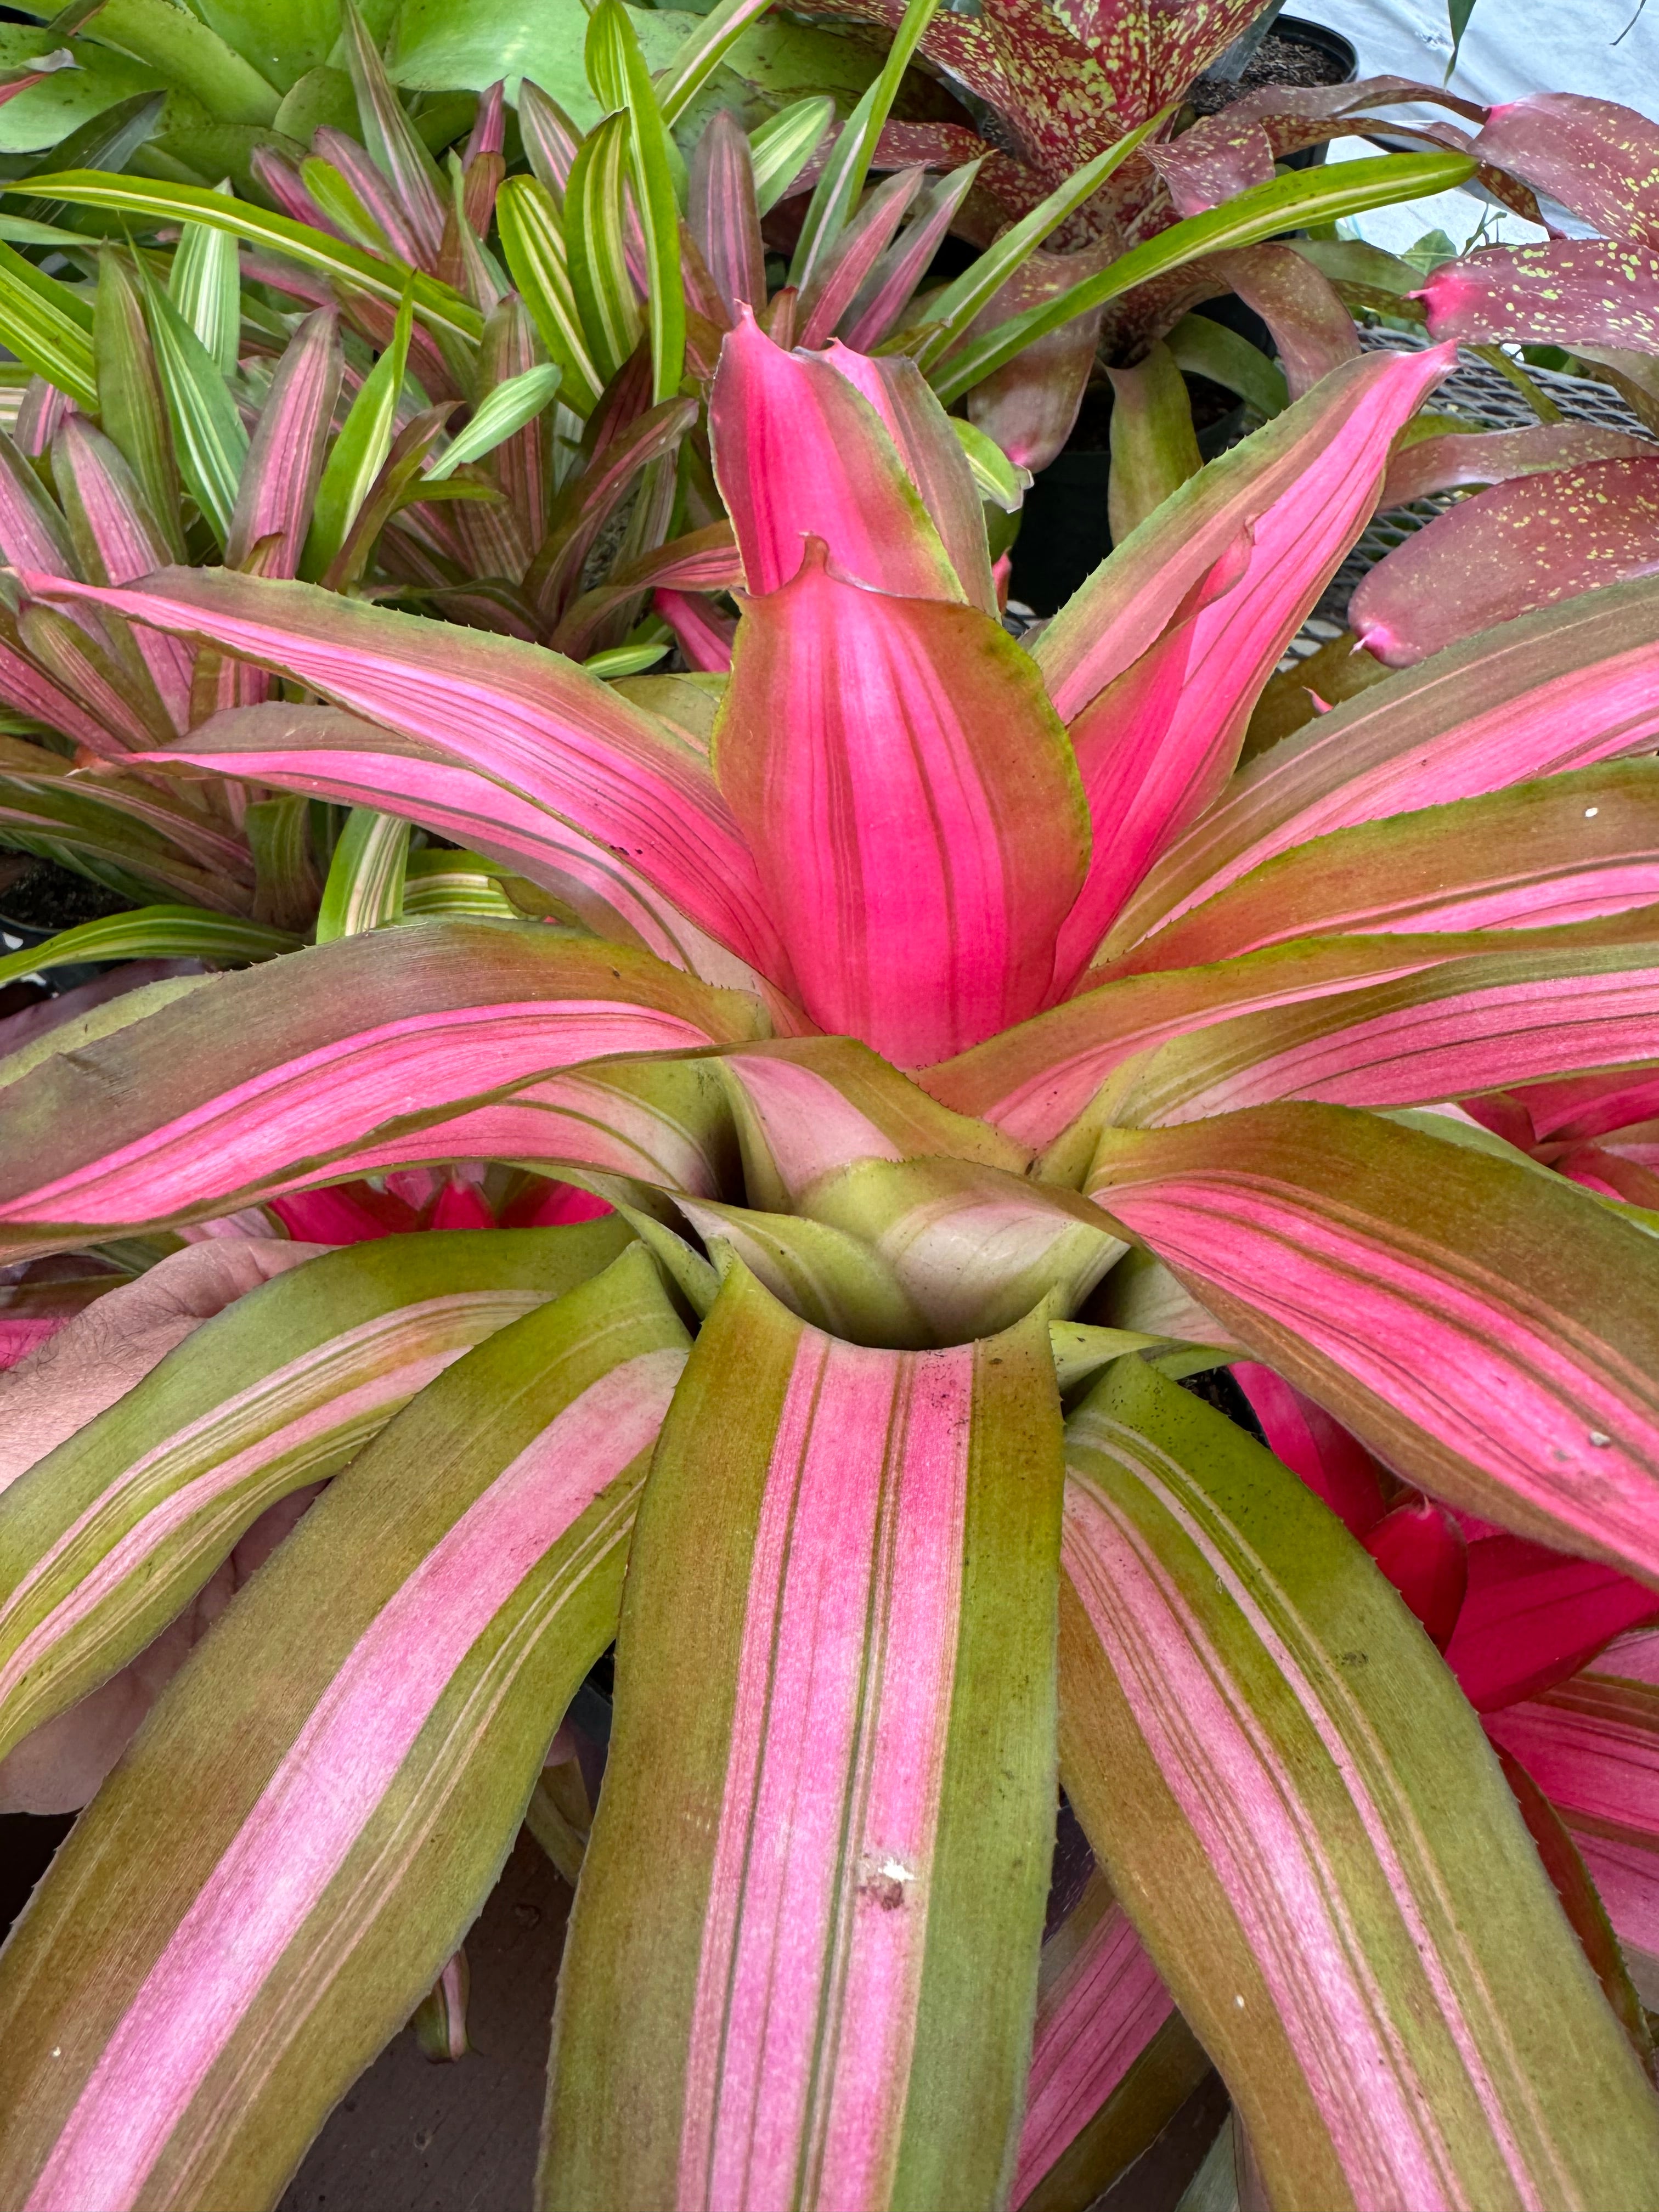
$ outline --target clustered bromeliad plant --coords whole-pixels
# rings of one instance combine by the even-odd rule
[[[0,332],[36,371],[0,483],[0,549],[14,568],[119,583],[182,556],[401,602],[546,644],[617,677],[665,653],[671,621],[695,667],[726,665],[731,623],[710,595],[740,575],[708,465],[702,403],[723,335],[743,303],[766,312],[776,335],[906,350],[933,375],[960,382],[963,349],[1018,361],[1026,332],[1003,330],[993,305],[1039,246],[1133,155],[1158,118],[1115,138],[942,289],[918,289],[980,167],[973,159],[928,185],[929,147],[895,179],[864,189],[894,125],[888,119],[935,0],[914,0],[880,70],[843,124],[829,96],[797,100],[750,132],[710,100],[765,0],[729,0],[689,29],[654,80],[629,10],[609,0],[587,24],[584,67],[602,119],[587,133],[526,79],[511,116],[499,81],[477,100],[464,148],[434,161],[435,110],[410,112],[361,14],[345,0],[327,99],[284,101],[285,126],[243,148],[240,191],[113,172],[135,151],[126,138],[76,147],[102,165],[13,182],[23,215],[1,217]],[[339,846],[333,820],[248,787],[159,787],[131,758],[264,680],[173,644],[135,644],[118,617],[64,613],[12,588],[0,616],[0,699],[20,718],[0,751],[0,828],[9,842],[75,865],[125,896],[188,901],[89,926],[45,951],[46,964],[128,954],[264,957],[313,926],[331,934],[327,871],[368,839],[386,862],[393,835],[364,822]],[[1432,188],[1464,165],[1438,155],[1358,164],[1339,189],[1288,178],[1158,238],[1149,257],[1090,267],[1096,280],[1138,290],[1288,222]],[[1017,506],[1018,472],[963,422],[985,493]],[[793,258],[769,272],[762,215],[795,189]],[[1068,421],[1078,396],[1053,360],[1037,375]],[[474,870],[469,897],[482,910],[512,911],[499,886]],[[419,851],[405,908],[383,899],[386,914],[428,910]]]
[[[527,1810],[574,1864],[580,1823],[537,1778],[572,1692],[616,1638],[616,1724],[560,1978],[538,2202],[567,2208],[1083,2204],[1215,2062],[1270,2201],[1281,2207],[1632,2204],[1659,2190],[1659,2116],[1628,1959],[1652,1987],[1655,1820],[1632,1768],[1659,1727],[1648,1645],[1583,1673],[1609,1638],[1659,1613],[1659,1245],[1610,1168],[1559,1173],[1551,1143],[1640,1123],[1655,1066],[1659,588],[1624,583],[1514,622],[1385,680],[1231,775],[1254,699],[1372,507],[1395,434],[1450,364],[1445,351],[1352,362],[1161,506],[1030,647],[1000,625],[981,513],[960,444],[913,362],[783,350],[744,315],[725,342],[709,405],[714,461],[745,580],[731,673],[673,726],[556,653],[267,577],[175,568],[120,586],[25,573],[25,591],[268,671],[304,694],[228,708],[143,761],[392,812],[474,847],[580,911],[586,927],[432,919],[131,994],[0,1067],[0,1255],[17,1264],[137,1235],[242,1227],[313,1191],[424,1171],[457,1189],[513,1167],[576,1184],[616,1212],[570,1227],[387,1237],[330,1255],[221,1237],[98,1304],[99,1342],[222,1249],[287,1259],[78,1425],[74,1328],[16,1372],[6,1402],[27,1437],[0,1506],[0,1747],[25,1746],[144,1654],[273,1506],[328,1485],[196,1648],[75,1827],[0,1961],[0,2197],[37,2211],[273,2203],[326,2112],[431,1988],[452,2048],[456,1951]],[[1038,1966],[1059,1772],[1103,1870]],[[1237,1361],[1277,1458],[1170,1378]]]

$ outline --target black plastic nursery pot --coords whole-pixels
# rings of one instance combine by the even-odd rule
[[[1112,550],[1108,512],[1111,388],[1104,381],[1087,392],[1070,443],[1036,478],[1026,495],[1012,551],[1012,597],[1039,615],[1052,615]],[[1232,393],[1201,377],[1188,375],[1199,451],[1209,461],[1237,440],[1243,428],[1245,409]],[[1272,358],[1273,347],[1266,323],[1234,295],[1204,302],[1195,312],[1223,324]]]
[[[0,954],[8,955],[43,944],[65,929],[131,908],[134,902],[55,863],[21,854],[0,854]],[[109,963],[82,963],[52,968],[46,979],[49,994],[59,994],[103,974]]]

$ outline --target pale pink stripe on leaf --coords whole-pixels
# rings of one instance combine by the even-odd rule
[[[25,2212],[85,2212],[88,2203],[131,2203],[228,2038],[383,1798],[458,1665],[536,1561],[654,1435],[683,1361],[678,1352],[659,1350],[615,1368],[561,1413],[457,1521],[362,1635],[159,1957],[106,2045],[28,2200]]]
[[[1114,1903],[1106,1910],[1064,1974],[1040,1995],[1027,2099],[1011,2203],[1018,2207],[1105,2102],[1175,2009],[1172,1999],[1121,1907]]]
[[[836,1343],[813,1332],[802,1336],[776,1439],[756,1547],[712,1887],[692,2025],[678,2196],[684,2208],[788,2201],[802,2170],[812,2200],[848,2208],[884,2202],[914,2028],[955,1644],[974,1378],[969,1349],[899,1358]],[[837,2033],[818,2061],[826,1975],[834,1987]]]

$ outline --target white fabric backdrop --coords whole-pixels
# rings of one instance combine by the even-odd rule
[[[1546,90],[1574,92],[1618,100],[1659,120],[1659,0],[1649,0],[1638,15],[1636,0],[1476,0],[1450,88],[1489,106]],[[1360,76],[1395,74],[1432,83],[1443,82],[1451,46],[1443,0],[1287,0],[1287,12],[1317,20],[1344,33],[1358,48]],[[1476,195],[1459,191],[1367,214],[1343,226],[1346,230],[1398,252],[1431,229],[1441,228],[1461,248],[1486,219],[1485,242],[1521,242],[1545,234]],[[1364,158],[1377,150],[1363,138],[1333,142],[1330,160]]]

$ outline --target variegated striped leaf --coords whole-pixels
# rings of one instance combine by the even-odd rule
[[[0,1251],[50,1249],[139,1225],[203,1218],[270,1194],[420,1159],[491,1157],[539,1161],[549,1140],[560,1158],[697,1189],[708,1174],[694,1164],[709,1121],[724,1105],[715,1079],[674,1062],[647,1065],[646,1093],[632,1108],[614,1056],[688,1050],[754,1034],[760,1009],[735,994],[714,992],[637,952],[529,923],[435,919],[305,951],[244,973],[204,979],[189,998],[68,1055],[55,1054],[0,1092],[0,1153],[13,1180],[0,1197]],[[648,1094],[659,1077],[668,1106],[659,1115]],[[548,1091],[568,1070],[574,1091]],[[599,1059],[613,1064],[578,1074],[580,1064]]]
[[[804,1326],[734,1271],[700,1338],[655,1462],[630,1562],[610,1765],[581,1878],[557,2005],[541,2203],[561,2212],[634,2212],[640,2207],[992,2208],[1009,2181],[1030,2036],[1053,1820],[1050,1605],[1058,1496],[1057,1398],[1042,1315],[976,1345],[921,1354],[856,1349]]]
[[[1254,1108],[1169,1129],[1105,1131],[1089,1180],[1091,1194],[1127,1232],[1147,1245],[1234,1337],[1330,1411],[1395,1471],[1466,1510],[1659,1584],[1659,1241],[1562,1177],[1343,1107],[1299,1102]]]
[[[1208,2070],[1208,2060],[1183,2021],[1105,1878],[1096,1873],[1071,1914],[1043,1944],[1031,2066],[1012,2203],[1021,2212],[1082,2212],[1153,2142]]]
[[[1646,2203],[1659,2191],[1659,2106],[1560,1909],[1477,1720],[1405,1607],[1335,1517],[1261,1448],[1202,1403],[1132,1359],[1118,1362],[1069,1425],[1061,1650],[1063,1771],[1088,1835],[1183,2012],[1224,2073],[1278,2212],[1333,2212],[1339,2207],[1585,2209]]]
[[[573,168],[566,198],[566,237],[570,278],[586,341],[602,383],[608,383],[633,353],[645,329],[639,301],[628,269],[625,246],[624,179],[629,145],[629,118],[625,110],[606,117],[586,137]]]
[[[627,1536],[651,1446],[684,1363],[685,1339],[646,1254],[635,1248],[601,1276],[500,1332],[432,1384],[336,1482],[198,1648],[37,1891],[0,1968],[0,2016],[10,2092],[0,2132],[0,2202],[46,2208],[272,2204],[329,2108],[417,2004],[456,1949],[511,1845],[562,1706],[614,1632]]]
[[[629,1236],[616,1218],[552,1231],[461,1232],[389,1238],[323,1257],[252,1291],[197,1330],[134,1389],[0,1494],[0,1753],[123,1666],[179,1610],[264,1510],[304,1485],[330,1477],[418,1391],[476,1343],[607,1265]]]

